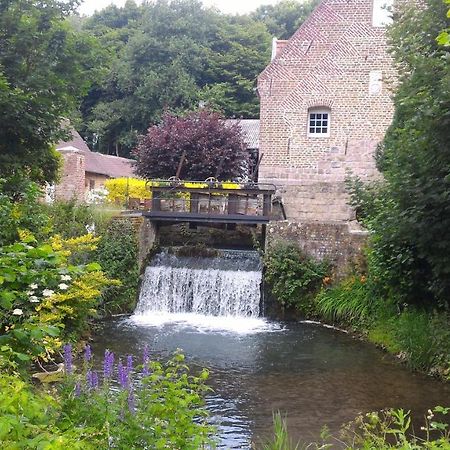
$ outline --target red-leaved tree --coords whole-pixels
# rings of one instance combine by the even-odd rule
[[[161,123],[149,128],[147,134],[140,137],[137,148],[133,151],[138,161],[135,167],[136,174],[146,179],[159,178],[167,178],[176,175],[178,167],[184,152],[185,158],[179,177],[183,179],[190,180],[204,180],[210,177],[215,177],[222,181],[229,180],[235,180],[248,172],[250,156],[242,137],[240,128],[238,124],[228,124],[216,113],[206,110],[201,110],[182,117],[177,117],[168,113],[165,114]]]

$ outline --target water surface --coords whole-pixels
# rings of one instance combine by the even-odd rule
[[[208,317],[192,314],[149,314],[105,322],[103,331],[94,344],[95,351],[101,355],[106,347],[118,354],[133,354],[139,358],[145,345],[149,346],[153,358],[165,359],[178,348],[182,348],[191,367],[208,367],[211,373],[209,383],[215,391],[207,397],[207,405],[214,423],[219,426],[221,449],[250,449],[252,442],[258,443],[270,434],[272,426],[272,412],[279,410],[287,415],[290,432],[294,438],[307,442],[317,438],[322,426],[327,425],[333,433],[344,423],[352,419],[359,413],[390,407],[410,409],[420,415],[436,405],[450,405],[450,387],[419,374],[414,374],[374,347],[339,331],[308,323],[278,323],[256,318]]]

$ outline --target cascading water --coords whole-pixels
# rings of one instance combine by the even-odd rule
[[[168,315],[172,321],[183,320],[188,316],[191,321],[199,322],[200,318],[208,318],[208,324],[222,322],[224,318],[234,318],[234,325],[238,324],[240,319],[257,319],[260,315],[261,289],[262,273],[260,255],[255,251],[221,250],[219,256],[211,258],[203,257],[180,257],[165,251],[156,256],[146,269],[138,303],[133,319],[139,322],[155,321],[163,316],[168,322]]]

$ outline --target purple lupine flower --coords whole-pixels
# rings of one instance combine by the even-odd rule
[[[92,370],[88,370],[86,374],[86,383],[89,390],[94,391],[98,388],[98,373]]]
[[[74,389],[75,397],[80,397],[81,393],[81,383],[78,381],[75,386],[75,391]]]
[[[70,375],[73,373],[72,356],[72,348],[71,344],[67,343],[69,344],[64,345],[63,349],[64,353],[64,366],[66,374]]]
[[[92,386],[93,390],[96,390],[99,386],[99,382],[98,373],[95,371],[93,371],[92,374]]]
[[[133,368],[133,357],[132,355],[128,355],[127,360],[127,371],[129,375],[132,372]]]
[[[93,378],[92,380],[93,374],[92,376],[93,372],[90,370],[88,370],[86,374],[86,384],[88,389],[92,389],[93,383]]]
[[[150,374],[148,365],[149,359],[149,349],[147,345],[145,345],[143,352],[143,376],[147,376]]]
[[[120,359],[119,358],[118,369],[118,381],[121,386],[123,389],[127,388],[128,382],[128,377],[127,368],[124,366],[123,365]]]
[[[89,390],[95,390],[97,389],[99,384],[98,380],[98,376],[97,372],[89,370],[86,374],[86,378],[87,386]]]
[[[134,415],[136,412],[136,407],[134,393],[131,387],[130,388],[128,392],[128,407],[131,414]]]
[[[89,362],[92,358],[92,351],[90,346],[88,343],[85,348],[84,358],[86,362]]]
[[[113,373],[114,357],[114,353],[109,351],[108,348],[105,352],[104,363],[104,367],[103,365],[104,371],[104,377],[105,379],[109,379],[112,377]]]

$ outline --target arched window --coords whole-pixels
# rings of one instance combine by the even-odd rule
[[[317,107],[308,109],[308,137],[329,137],[330,131],[331,112],[329,108],[321,107]]]

